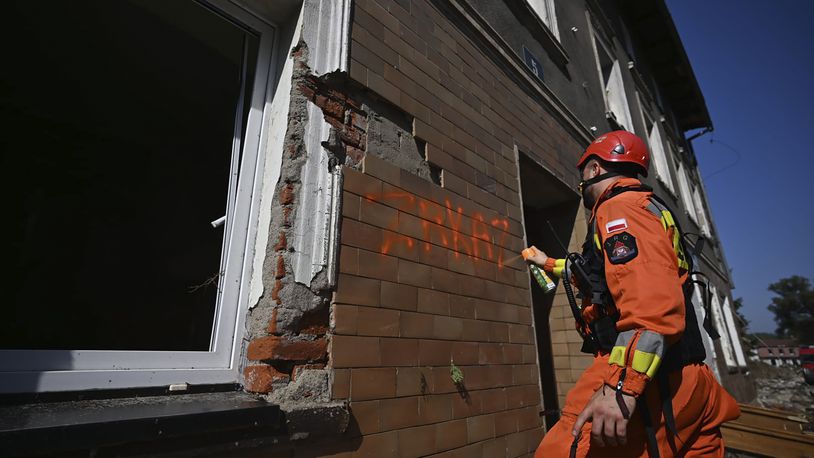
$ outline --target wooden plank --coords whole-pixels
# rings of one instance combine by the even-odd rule
[[[792,413],[743,405],[741,405],[742,416],[737,420],[723,424],[721,428],[727,448],[774,457],[786,458],[814,457],[814,436],[803,433],[802,426],[806,420]]]

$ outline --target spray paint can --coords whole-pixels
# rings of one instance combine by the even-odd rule
[[[542,269],[532,263],[529,267],[532,275],[545,293],[549,293],[555,289],[556,285]],[[537,253],[535,249],[531,247],[524,249],[521,253],[525,261]]]

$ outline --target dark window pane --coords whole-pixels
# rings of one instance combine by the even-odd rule
[[[0,323],[0,349],[208,350],[213,325],[223,232],[209,224],[226,213],[232,147],[241,93],[249,100],[251,74],[243,75],[244,55],[256,55],[257,39],[226,19],[191,1],[21,1],[5,2],[0,34],[3,63],[0,67],[0,145],[4,177],[2,197],[7,235],[2,241],[7,274],[2,276],[2,319]]]

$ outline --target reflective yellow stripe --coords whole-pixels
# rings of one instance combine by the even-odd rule
[[[636,350],[635,349],[631,366],[637,372],[646,374],[648,377],[652,378],[660,365],[661,359],[657,354],[645,352],[640,350]]]
[[[554,263],[554,267],[552,268],[552,272],[555,276],[560,277],[562,277],[562,273],[564,269],[565,265],[565,259],[556,259]]]
[[[665,231],[667,231],[671,228],[673,229],[672,240],[673,248],[677,258],[678,269],[689,270],[689,265],[686,259],[686,256],[681,245],[681,235],[679,232],[676,224],[671,213],[666,210],[662,210],[660,220]]]
[[[667,226],[673,227],[676,225],[674,220],[670,212],[666,210],[662,210],[662,216]]]
[[[611,351],[609,358],[609,364],[614,364],[621,367],[625,367],[625,360],[626,346],[614,346]]]
[[[594,240],[597,247],[600,251],[601,253],[602,249],[602,248],[599,237],[597,233],[594,233]]]

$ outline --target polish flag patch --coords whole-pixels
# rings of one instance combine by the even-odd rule
[[[623,219],[618,219],[611,221],[606,224],[606,233],[608,234],[619,231],[627,229],[628,227],[626,219],[622,218]]]

